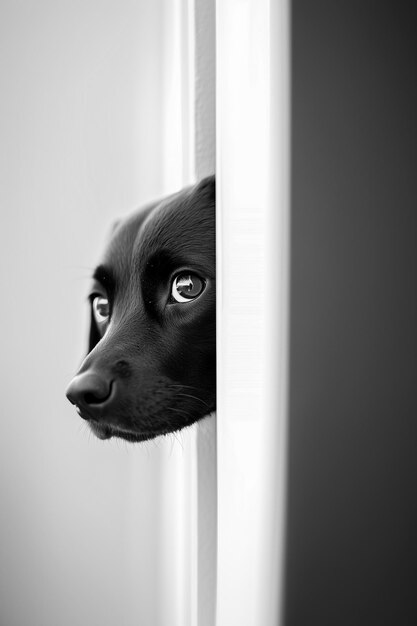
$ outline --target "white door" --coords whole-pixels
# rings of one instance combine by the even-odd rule
[[[217,4],[217,141],[218,333],[218,502],[217,626],[275,626],[280,623],[282,605],[287,413],[289,237],[289,4],[284,0],[220,0]]]

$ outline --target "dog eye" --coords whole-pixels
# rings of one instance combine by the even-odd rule
[[[95,296],[92,302],[93,313],[95,319],[98,324],[102,323],[108,320],[110,312],[109,302],[108,299],[102,296]]]
[[[173,282],[171,294],[173,299],[177,302],[184,303],[197,298],[203,291],[205,287],[205,283],[200,277],[195,274],[184,273],[176,276]]]

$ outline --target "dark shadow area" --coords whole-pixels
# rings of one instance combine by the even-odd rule
[[[417,623],[417,345],[416,336],[417,314],[417,82],[416,77],[417,41],[412,3],[318,0],[294,0],[293,5],[292,235],[290,375],[289,482],[285,626],[330,626],[409,625]]]

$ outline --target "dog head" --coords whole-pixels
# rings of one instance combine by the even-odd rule
[[[120,437],[130,441],[141,441],[184,428],[215,410],[216,396],[215,224],[215,200],[214,177],[210,177],[193,186],[145,208],[117,223],[101,262],[95,270],[90,296],[91,320],[89,351],[78,372],[67,389],[67,396],[100,439]]]

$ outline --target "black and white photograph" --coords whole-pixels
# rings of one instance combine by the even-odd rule
[[[316,0],[0,0],[0,247],[1,261],[0,626],[416,626],[417,611],[417,36],[411,2]]]

